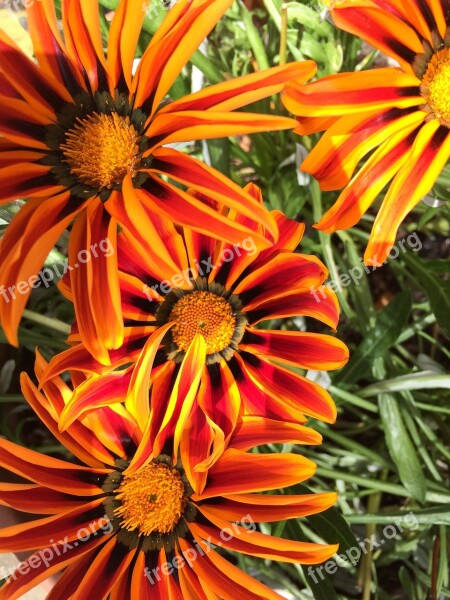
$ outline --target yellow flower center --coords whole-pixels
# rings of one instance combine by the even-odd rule
[[[173,340],[180,350],[187,350],[197,333],[202,335],[206,343],[207,354],[212,354],[223,350],[228,347],[231,342],[236,326],[236,320],[230,303],[224,298],[213,293],[205,291],[196,291],[182,297],[175,305],[170,314],[169,320],[176,322],[171,331]]]
[[[422,79],[422,83],[421,87],[422,93],[435,116],[447,124],[450,124],[450,48],[444,48],[434,54],[428,64],[426,72]]]
[[[187,503],[185,486],[178,470],[164,463],[151,463],[134,474],[124,476],[123,480],[116,493],[116,499],[121,502],[121,506],[115,509],[114,514],[122,519],[121,526],[129,531],[139,530],[139,535],[149,535],[155,532],[163,534],[171,533],[178,523],[184,512]]]
[[[109,115],[94,113],[83,119],[79,119],[76,125],[66,133],[66,143],[60,146],[71,169],[72,174],[76,175],[83,183],[98,189],[111,189],[122,182],[123,178],[129,173],[133,175],[138,167],[140,159],[138,142],[140,137],[128,117],[121,117],[116,112]]]

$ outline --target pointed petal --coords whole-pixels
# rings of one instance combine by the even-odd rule
[[[71,452],[86,465],[95,468],[101,467],[105,464],[114,464],[114,460],[99,441],[96,435],[91,433],[82,423],[75,423],[69,432],[61,433],[58,428],[58,417],[64,405],[64,401],[55,381],[48,382],[44,387],[44,391],[50,401],[39,391],[26,373],[21,373],[21,385],[22,391],[27,401],[42,421],[61,444]],[[68,387],[66,392],[70,394]]]
[[[0,70],[12,86],[19,92],[22,97],[39,111],[50,119],[55,119],[55,112],[59,111],[66,102],[70,103],[73,99],[62,83],[55,78],[48,76],[23,53],[14,42],[4,31],[0,30]]]
[[[408,24],[407,20],[395,14],[396,3],[392,3],[394,11],[380,10],[375,6],[369,4],[366,8],[362,6],[355,9],[344,6],[342,10],[333,10],[333,19],[337,26],[350,33],[364,39],[372,46],[398,61],[404,69],[411,71],[411,65],[415,55],[424,52],[421,40],[414,29]]]
[[[32,289],[30,279],[38,272],[47,256],[64,230],[83,207],[71,205],[69,192],[43,201],[37,198],[25,204],[8,227],[0,243],[0,279],[6,288],[14,287],[19,293],[12,302],[6,302],[4,296],[0,301],[1,321],[8,340],[13,344],[18,345],[17,329],[24,308]],[[29,282],[24,293],[20,293],[18,286],[19,282]],[[43,233],[43,223],[46,228]]]
[[[202,494],[194,498],[200,500],[223,495],[273,490],[294,485],[314,475],[316,468],[315,463],[299,455],[291,454],[249,454],[229,447],[209,472],[207,486]]]
[[[154,140],[155,148],[164,145],[193,140],[202,140],[236,136],[261,132],[294,129],[298,124],[293,118],[252,113],[238,112],[207,112],[192,110],[162,114],[158,114],[151,123],[146,133],[150,140]]]
[[[335,204],[330,208],[315,227],[328,233],[351,227],[357,223],[386,185],[391,180],[407,161],[415,139],[420,128],[413,125],[403,129],[398,133],[393,135],[376,150],[343,190]]]
[[[205,549],[202,556],[198,550],[194,550],[197,559],[192,564],[192,568],[202,583],[203,589],[210,589],[224,600],[275,600],[282,600],[281,596],[234,565],[210,548]],[[191,547],[183,538],[180,542],[181,551],[188,554]]]
[[[0,504],[11,507],[16,510],[33,514],[47,514],[52,515],[67,512],[79,506],[81,501],[86,506],[85,500],[34,484],[18,484],[0,483]]]
[[[194,403],[196,401],[198,389],[203,371],[205,367],[206,355],[206,343],[204,339],[200,334],[196,334],[187,351],[184,357],[167,406],[165,417],[161,425],[160,430],[155,440],[154,449],[154,453],[161,453],[166,442],[173,437],[174,456],[177,456],[180,440],[191,414]]]
[[[408,158],[408,162],[402,167],[394,179],[384,199],[380,210],[374,223],[369,243],[364,256],[365,262],[374,261],[378,264],[384,261],[395,242],[395,238],[398,228],[405,217],[414,207],[429,191],[450,157],[450,139],[449,130],[446,126],[440,125],[438,119],[425,124],[417,136],[413,148]]]
[[[3,204],[21,198],[29,198],[42,197],[47,198],[50,196],[60,193],[65,190],[63,186],[55,185],[49,167],[33,163],[20,162],[0,169],[0,203]]]
[[[245,522],[245,516],[250,515],[253,522],[274,522],[311,515],[324,511],[334,505],[337,499],[337,493],[331,493],[292,495],[246,494],[237,494],[226,498],[222,498],[216,503],[210,505],[206,502],[199,507],[200,511],[211,521],[211,516],[233,522]]]
[[[103,492],[96,482],[99,478],[108,474],[110,470],[102,469],[93,469],[77,466],[60,460],[45,456],[37,452],[19,446],[4,439],[0,439],[0,458],[2,466],[8,470],[34,482],[54,490],[78,496],[95,496]]]
[[[264,320],[291,317],[299,315],[318,319],[336,331],[339,318],[339,304],[336,294],[330,289],[322,284],[311,288],[307,291],[301,291],[286,295],[282,294],[278,297],[274,297],[258,305],[255,309],[247,310],[250,325],[254,325]]]
[[[278,231],[272,215],[258,202],[250,194],[246,193],[229,179],[221,175],[218,171],[195,159],[170,148],[160,148],[154,154],[154,161],[152,165],[152,171],[168,175],[172,179],[201,192],[217,201],[221,204],[262,224],[267,232],[273,236],[273,242],[277,242]],[[256,244],[266,248],[271,245],[268,240],[261,241],[257,235],[253,232]],[[241,231],[252,234],[247,228],[240,228]],[[241,240],[230,239],[231,242]],[[204,211],[210,213],[211,209]]]
[[[241,349],[256,355],[260,355],[301,368],[319,370],[333,370],[341,367],[347,362],[349,355],[348,349],[343,342],[331,336],[306,332],[286,331],[278,331],[248,330],[240,344]]]
[[[84,344],[96,359],[103,364],[110,364],[108,350],[118,348],[123,344],[124,332],[118,273],[117,244],[117,223],[106,211],[100,200],[91,203],[79,216],[75,223],[70,236],[68,266],[78,328]],[[107,251],[102,251],[107,241]]]
[[[90,0],[62,0],[62,7],[63,27],[65,40],[70,53],[78,62],[77,66],[80,71],[87,76],[92,91],[104,90],[107,82],[107,68],[103,48],[100,23],[99,4]]]
[[[82,89],[86,88],[80,72],[74,67],[75,63],[69,55],[58,29],[58,25],[54,3],[50,0],[41,0],[37,2],[33,2],[27,6],[27,22],[34,48],[34,54],[40,66],[47,73],[63,81],[66,87],[73,97]]]
[[[252,531],[237,525],[232,525],[236,532],[231,539],[225,541],[221,531],[231,532],[228,521],[223,520],[209,514],[210,519],[214,522],[215,527],[196,523],[190,524],[190,529],[197,539],[211,539],[214,544],[219,544],[229,550],[262,558],[282,562],[309,564],[316,564],[326,561],[338,551],[338,545],[326,545],[288,540],[264,534],[256,531]],[[209,513],[204,511],[205,515]]]
[[[164,337],[174,324],[172,322],[159,327],[148,339],[137,361],[132,373],[129,389],[129,393],[126,404],[127,408],[136,419],[142,432],[146,430],[150,414],[149,395],[151,377],[154,360]]]
[[[52,560],[50,566],[46,565],[48,561],[43,561],[39,550],[30,557],[17,569],[0,589],[0,600],[17,600],[22,597],[28,591],[53,575],[59,572],[69,565],[75,563],[79,557],[83,557],[87,552],[90,556],[94,549],[106,542],[109,537],[105,534],[97,536],[90,536],[87,541],[80,541],[77,546],[69,549],[62,543],[56,544],[56,549],[52,556]]]
[[[420,93],[420,80],[413,74],[405,73],[399,69],[389,67],[352,73],[341,73],[324,77],[315,82],[305,85],[292,83],[287,86],[283,99],[286,108],[292,113],[301,117],[327,117],[351,115],[372,111],[380,113],[383,109],[417,107],[423,103],[423,98]]]
[[[206,88],[200,91],[186,96],[173,102],[160,110],[158,114],[162,114],[183,111],[208,111],[221,112],[234,110],[281,92],[286,84],[291,81],[301,82],[309,79],[314,76],[317,67],[313,61],[301,61],[275,67],[232,79]]]
[[[108,40],[108,66],[111,83],[111,92],[117,88],[123,89],[125,84],[130,91],[132,87],[132,68],[134,59],[136,55],[136,49],[149,0],[122,0],[118,5],[110,28]]]
[[[426,115],[424,111],[399,110],[395,108],[378,114],[351,116],[340,119],[326,132],[319,143],[302,164],[302,170],[309,172],[320,181],[321,188],[325,190],[337,189],[347,184],[350,180],[359,162],[369,152],[399,132],[404,131],[408,133],[423,122]]]
[[[291,423],[269,419],[263,417],[253,416],[242,416],[239,420],[230,442],[230,448],[245,451],[260,445],[280,443],[315,444],[320,444],[322,441],[322,437],[319,433],[312,429],[296,423]]]
[[[129,567],[137,551],[136,549],[130,550],[125,546],[117,543],[115,536],[105,544],[98,554],[85,575],[84,579],[72,598],[74,600],[83,600],[91,595],[94,588],[96,592],[98,600],[104,600],[109,597],[109,593]]]
[[[232,0],[179,0],[169,12],[158,29],[149,46],[143,56],[133,83],[132,93],[136,93],[136,106],[143,106],[146,113],[152,116],[187,62],[226,11],[232,5]]]
[[[243,365],[248,377],[263,388],[269,395],[282,401],[295,410],[328,423],[334,423],[337,415],[335,404],[327,391],[317,384],[291,370],[270,362],[259,356],[247,353],[242,353]]]
[[[132,373],[128,370],[124,372],[115,372],[97,377],[93,376],[75,389],[71,399],[66,405],[59,418],[59,428],[62,432],[66,430],[85,413],[106,406],[124,402],[129,386]]]
[[[119,264],[121,268],[140,276],[141,281],[145,280],[146,276],[153,274],[163,280],[183,271],[187,266],[185,253],[180,234],[175,231],[174,223],[168,224],[168,220],[162,220],[161,216],[146,207],[145,202],[141,202],[141,193],[134,188],[131,177],[127,176],[123,182],[122,193],[114,192],[104,205],[110,213],[126,231],[119,236]]]
[[[0,552],[15,552],[48,547],[54,539],[57,534],[60,540],[64,539],[68,542],[79,541],[79,531],[89,526],[92,533],[101,529],[105,524],[103,499],[99,498],[90,502],[86,502],[78,506],[69,512],[50,516],[0,529]]]

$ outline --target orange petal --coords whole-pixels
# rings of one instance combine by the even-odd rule
[[[152,116],[164,98],[185,65],[232,3],[232,0],[179,0],[169,12],[162,22],[143,56],[133,83],[132,93],[136,95],[135,102],[136,106],[143,106],[146,113]]]
[[[338,545],[325,545],[313,543],[288,540],[264,534],[257,531],[251,531],[235,524],[230,528],[230,523],[205,512],[216,527],[194,523],[190,524],[190,529],[197,539],[203,538],[209,540],[216,544],[221,543],[221,546],[229,550],[261,558],[283,562],[306,564],[318,564],[327,560],[336,553],[339,547]],[[219,533],[223,531],[227,532],[225,536]],[[228,539],[233,531],[235,532],[231,539]]]
[[[154,159],[151,170],[165,175],[174,180],[201,192],[227,207],[260,223],[276,243],[278,236],[278,230],[273,217],[258,201],[216,170],[191,157],[169,148],[161,148],[154,152]],[[253,235],[255,243],[259,248],[266,248],[272,245],[269,240],[234,222],[233,227],[242,235]],[[233,243],[243,241],[237,235],[225,237],[222,233],[225,225],[232,226],[225,221],[217,230],[219,238]],[[212,230],[205,227],[201,228],[190,219],[185,224],[205,233],[211,235]],[[212,217],[215,211],[207,205],[203,205],[203,220],[208,216]],[[191,212],[194,206],[200,208],[201,203],[192,198],[186,206]]]
[[[356,224],[371,205],[381,191],[407,161],[417,134],[421,126],[414,124],[393,135],[376,150],[343,190],[335,204],[330,208],[315,227],[330,234],[339,229],[346,229]]]
[[[72,230],[69,243],[69,260],[68,265],[77,323],[81,338],[86,347],[98,361],[106,365],[110,364],[110,360],[108,350],[119,348],[123,344],[124,332],[118,273],[117,244],[117,222],[108,214],[100,200],[91,203],[79,216]],[[107,241],[107,251],[102,251]]]
[[[280,365],[270,362],[259,356],[247,353],[242,353],[243,367],[248,377],[252,379],[255,384],[261,386],[268,395],[285,403],[288,407],[307,415],[329,423],[334,423],[336,419],[336,407],[329,393],[319,385],[291,370],[284,368]]]
[[[251,353],[298,367],[306,369],[323,370],[333,370],[341,367],[348,361],[349,351],[345,344],[338,339],[331,336],[306,332],[282,331],[247,330],[241,343],[240,348]]]
[[[45,456],[37,452],[19,446],[4,439],[0,439],[0,458],[2,466],[8,470],[34,482],[54,490],[78,496],[94,496],[102,493],[101,489],[95,482],[100,477],[108,474],[110,470],[102,469],[93,469],[77,466],[60,460]]]
[[[383,263],[395,242],[395,238],[397,230],[404,218],[429,191],[450,157],[450,137],[448,127],[441,125],[436,119],[423,126],[417,136],[407,162],[396,175],[385,197],[372,229],[370,240],[364,256],[366,264]]]
[[[135,365],[133,370],[129,388],[129,394],[126,402],[126,406],[129,411],[136,419],[143,432],[147,427],[150,414],[149,398],[150,382],[154,360],[159,349],[163,339],[174,323],[172,322],[159,327],[148,339]]]
[[[39,270],[47,256],[63,232],[84,205],[69,210],[70,192],[65,193],[43,201],[38,198],[33,199],[24,205],[8,227],[0,243],[0,279],[5,287],[12,290],[13,301],[2,296],[0,303],[1,319],[5,334],[11,343],[18,345],[17,329],[24,308],[37,278],[31,279]],[[20,295],[15,294],[14,290],[18,291]]]
[[[132,87],[132,68],[134,59],[136,55],[136,49],[149,0],[122,0],[118,5],[110,28],[108,40],[108,66],[111,83],[110,91],[113,95],[115,89],[125,82],[130,91]],[[87,0],[90,4],[95,5],[91,0]]]
[[[299,455],[291,454],[249,454],[235,449],[229,448],[209,471],[208,482],[204,492],[194,499],[202,500],[223,495],[265,491],[287,487],[297,484],[314,475],[316,468],[315,463]]]
[[[91,527],[93,533],[105,526],[103,502],[102,497],[90,502],[86,502],[68,512],[23,523],[0,529],[0,552],[15,552],[49,547],[57,534],[59,540],[65,539],[69,542],[78,541],[79,531],[87,526]]]
[[[293,129],[297,126],[297,122],[291,118],[286,117],[240,112],[210,112],[190,110],[156,115],[146,133],[150,139],[154,138],[155,142],[154,148],[164,145],[193,140],[202,140],[236,136],[261,132],[274,131]]]
[[[207,111],[222,112],[234,110],[281,92],[286,84],[291,81],[302,82],[312,78],[316,71],[316,64],[312,61],[301,61],[271,68],[239,77],[214,85],[195,93],[186,96],[169,104],[160,110],[158,114],[170,113],[182,111]]]
[[[70,54],[78,63],[77,67],[83,75],[86,74],[93,92],[104,88],[107,81],[107,69],[101,33],[99,9],[98,3],[90,0],[62,0],[62,7],[63,27],[65,40]]]
[[[209,505],[206,501],[198,509],[210,520],[210,516],[233,522],[245,521],[245,516],[250,515],[253,522],[274,522],[316,514],[329,508],[335,504],[337,499],[337,493],[327,493],[298,495],[240,494],[233,495],[228,498],[222,498],[216,503]]]
[[[282,421],[278,421],[257,416],[242,416],[239,420],[230,442],[230,447],[234,449],[245,451],[260,445],[280,443],[315,444],[320,444],[322,441],[322,437],[319,433],[312,429],[296,423],[290,423]]]
[[[284,600],[281,596],[228,561],[208,546],[202,543],[203,548],[201,554],[198,549],[193,549],[191,545],[183,539],[180,539],[180,546],[182,553],[192,557],[192,550],[196,558],[192,563],[192,568],[202,583],[203,589],[210,590],[219,597],[224,600]]]
[[[33,514],[46,514],[65,513],[79,507],[81,502],[86,507],[85,500],[34,484],[18,484],[0,483],[0,504],[10,507],[16,510]]]
[[[397,133],[404,131],[407,133],[422,123],[426,115],[423,111],[408,110],[399,110],[394,108],[380,114],[360,115],[356,117],[350,116],[341,119],[324,135],[319,143],[303,162],[302,169],[314,175],[319,181],[322,189],[327,190],[340,188],[347,184],[359,162],[365,155]]]

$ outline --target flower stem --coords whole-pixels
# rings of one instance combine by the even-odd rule
[[[23,313],[23,317],[29,320],[62,333],[69,335],[71,330],[70,326],[60,320],[48,317],[27,309],[25,309]]]

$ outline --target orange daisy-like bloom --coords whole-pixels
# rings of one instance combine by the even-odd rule
[[[49,576],[64,571],[46,600],[91,600],[94,588],[97,600],[161,599],[216,600],[282,600],[280,596],[236,567],[217,551],[217,547],[266,559],[295,563],[314,564],[327,560],[338,547],[281,539],[258,532],[256,523],[290,519],[321,512],[335,503],[336,494],[277,495],[260,493],[293,485],[311,476],[316,469],[313,462],[297,454],[251,454],[246,451],[255,444],[293,441],[320,442],[320,434],[301,426],[271,423],[259,418],[242,419],[227,449],[219,458],[209,474],[206,486],[200,494],[195,492],[184,465],[168,443],[161,455],[148,460],[142,432],[134,418],[119,404],[115,409],[105,407],[74,423],[62,434],[58,428],[58,419],[72,391],[59,377],[45,383],[40,392],[27,375],[22,375],[22,387],[27,400],[52,433],[77,459],[78,465],[49,457],[0,438],[0,461],[3,467],[25,479],[20,484],[0,484],[0,503],[28,513],[40,515],[36,520],[0,530],[0,552],[35,551],[0,588],[0,600],[15,600]],[[38,354],[35,371],[39,379],[47,364]],[[77,382],[83,381],[83,375],[77,374]]]
[[[69,252],[73,265],[81,253],[97,247],[107,237],[115,247],[118,223],[138,238],[148,234],[140,225],[141,206],[176,222],[235,243],[243,234],[218,213],[181,189],[179,183],[203,191],[254,221],[261,222],[274,234],[276,227],[265,209],[213,168],[166,145],[171,143],[248,133],[293,128],[295,120],[283,117],[235,112],[239,108],[281,91],[287,80],[312,76],[315,66],[312,61],[278,67],[225,82],[171,102],[165,98],[184,65],[231,4],[232,0],[179,0],[169,12],[144,53],[134,77],[131,70],[148,0],[120,0],[111,25],[106,56],[103,49],[98,0],[62,0],[62,39],[53,0],[27,3],[27,17],[37,64],[26,57],[4,31],[0,31],[0,182],[0,204],[22,197],[29,200],[9,226],[0,244],[0,280],[7,291],[0,296],[0,318],[9,341],[17,344],[17,325],[40,267],[63,231],[77,218],[71,233]],[[75,294],[81,297],[94,284],[102,288],[102,302],[94,308],[98,337],[107,348],[120,347],[123,337],[116,255],[111,254],[80,265],[73,283]],[[257,243],[268,245],[268,241],[257,238]]]
[[[284,100],[286,107],[299,117],[298,133],[307,134],[327,130],[318,144],[303,163],[302,169],[314,175],[324,190],[333,190],[346,186],[334,205],[323,217],[316,227],[328,233],[355,225],[388,183],[389,187],[375,221],[365,255],[366,264],[384,262],[394,242],[398,228],[405,217],[431,188],[450,155],[450,38],[448,32],[450,21],[450,4],[445,0],[340,0],[329,3],[334,21],[338,27],[362,38],[377,49],[398,61],[400,68],[382,68],[356,73],[342,73],[324,78],[305,86],[294,83],[288,87]],[[357,171],[357,164],[372,150],[372,154]]]
[[[127,407],[142,426],[151,411],[158,431],[156,447],[149,447],[149,452],[159,453],[170,435],[179,445],[183,430],[189,428],[191,435],[184,438],[183,452],[201,482],[217,450],[223,451],[241,414],[269,417],[274,420],[305,423],[305,414],[332,423],[336,416],[335,405],[327,391],[298,373],[299,369],[329,370],[341,367],[348,359],[348,348],[335,337],[316,333],[256,328],[258,323],[300,315],[318,319],[335,329],[338,319],[338,305],[335,294],[326,287],[318,302],[311,290],[320,287],[327,275],[326,267],[315,256],[293,253],[302,236],[305,227],[274,210],[272,215],[279,227],[279,241],[271,248],[259,252],[250,237],[233,246],[187,229],[181,230],[162,218],[153,218],[153,226],[146,247],[139,246],[127,233],[120,233],[118,246],[123,318],[125,322],[125,341],[122,347],[105,354],[87,328],[80,327],[90,304],[97,302],[95,296],[89,297],[76,309],[79,329],[71,338],[72,342],[84,341],[52,358],[46,377],[52,377],[67,370],[91,371],[93,375],[77,389],[62,416],[60,426],[64,428],[87,410],[121,401],[128,394]],[[262,202],[259,189],[251,183],[246,190],[257,201]],[[238,215],[227,215],[241,223],[247,223]],[[71,289],[63,287],[63,291],[71,298]],[[177,423],[175,434],[169,423]],[[92,358],[91,351],[104,365]]]

